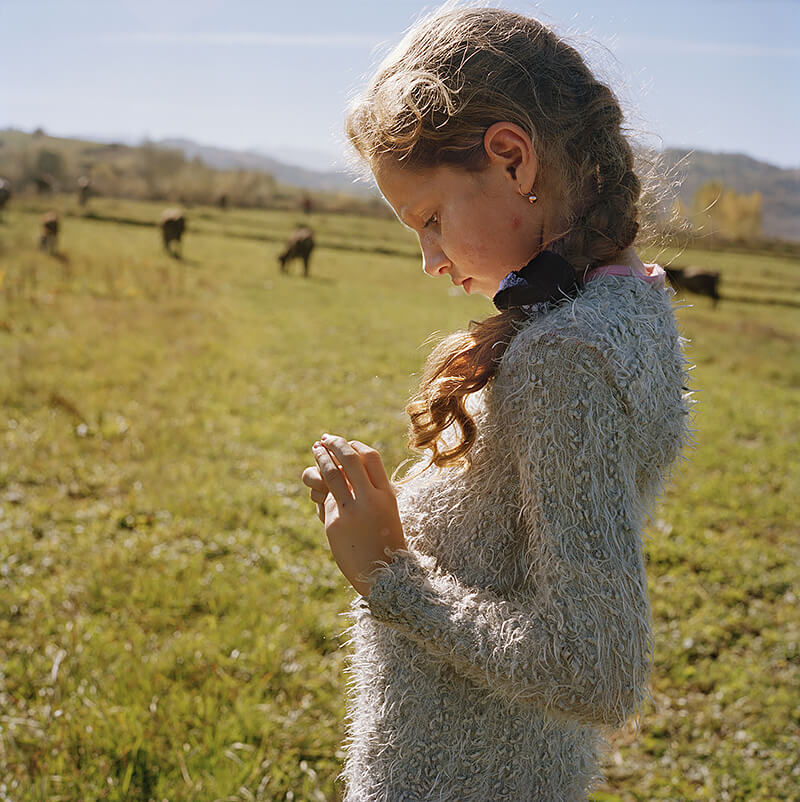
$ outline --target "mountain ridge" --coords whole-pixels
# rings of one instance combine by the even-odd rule
[[[169,138],[153,142],[155,146],[181,150],[187,160],[198,158],[209,166],[218,169],[241,169],[260,170],[272,174],[278,182],[305,189],[315,189],[350,192],[361,196],[375,194],[375,190],[366,183],[356,184],[355,178],[342,170],[321,170],[281,160],[267,153],[253,149],[237,150],[202,144],[186,138]]]

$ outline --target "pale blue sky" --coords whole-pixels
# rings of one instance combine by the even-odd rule
[[[261,0],[0,0],[4,68],[0,83],[0,127],[45,128],[49,133],[126,140],[183,136],[208,144],[264,150],[293,162],[296,151],[338,152],[345,101],[420,11],[437,5],[413,0]],[[613,85],[628,108],[635,110],[630,122],[651,142],[749,154],[778,165],[800,167],[800,0],[638,0],[555,0],[540,3],[511,0],[499,4],[541,18],[567,35]]]

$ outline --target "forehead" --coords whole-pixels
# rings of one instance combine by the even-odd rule
[[[427,207],[440,201],[442,195],[446,193],[450,180],[445,168],[410,168],[401,166],[394,162],[383,161],[382,163],[373,165],[373,173],[381,193],[401,220],[407,222],[425,211]]]

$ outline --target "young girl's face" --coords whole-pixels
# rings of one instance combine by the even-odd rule
[[[496,294],[501,280],[511,271],[520,269],[536,255],[542,241],[541,221],[535,210],[521,194],[512,174],[498,164],[491,164],[479,173],[456,167],[409,169],[387,161],[374,166],[373,172],[382,194],[402,222],[417,233],[422,251],[424,271],[433,276],[448,275],[455,286],[462,286],[467,293],[480,293],[490,298]]]

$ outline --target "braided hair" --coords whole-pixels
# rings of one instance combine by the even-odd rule
[[[566,258],[581,279],[590,268],[609,263],[635,241],[639,228],[641,184],[634,169],[634,152],[622,131],[623,115],[615,93],[596,79],[579,53],[540,21],[499,9],[470,7],[446,8],[419,20],[383,63],[361,96],[352,103],[345,129],[357,153],[372,167],[385,158],[414,169],[454,166],[478,172],[488,163],[482,140],[488,127],[499,120],[515,123],[528,133],[540,162],[535,188],[540,197],[554,198],[563,212],[564,226],[541,245]],[[523,314],[518,309],[507,309],[446,338],[429,355],[419,388],[406,407],[410,420],[409,446],[418,451],[431,450],[430,463],[440,466],[467,462],[478,431],[464,400],[490,382]],[[442,433],[455,423],[457,440],[448,446]]]

